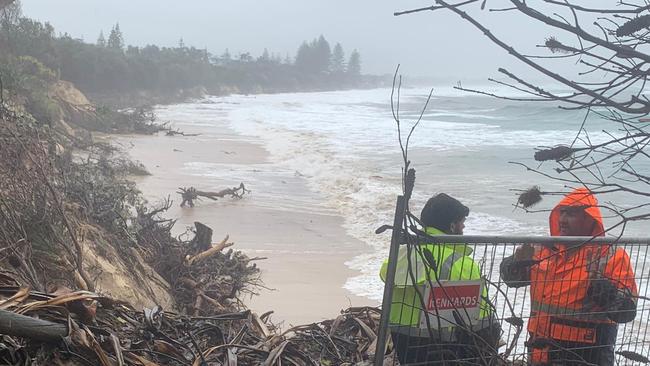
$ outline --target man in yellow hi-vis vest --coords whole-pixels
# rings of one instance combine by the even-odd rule
[[[399,251],[390,314],[391,335],[400,364],[444,361],[470,359],[476,361],[479,353],[488,350],[495,351],[500,338],[500,325],[494,319],[488,303],[486,287],[482,286],[480,266],[471,258],[472,249],[464,244],[426,244],[416,248],[401,246]],[[442,193],[429,199],[422,211],[420,219],[426,233],[430,235],[439,235],[443,234],[462,235],[469,209],[457,200]],[[385,281],[388,264],[387,259],[381,267],[380,278]],[[470,316],[468,310],[474,306],[475,313]],[[460,316],[466,319],[456,319]]]

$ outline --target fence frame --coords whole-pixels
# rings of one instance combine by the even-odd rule
[[[485,244],[500,245],[545,244],[561,243],[566,244],[614,244],[618,243],[640,245],[650,245],[650,237],[619,237],[611,236],[607,237],[575,236],[505,236],[483,235],[431,235],[424,233],[419,233],[415,235],[404,233],[403,224],[405,217],[405,201],[403,196],[398,196],[391,239],[388,264],[383,295],[380,323],[376,345],[374,361],[374,366],[383,366],[387,342],[390,315],[399,246],[408,243],[419,245],[447,243],[458,244]],[[405,240],[407,234],[410,240]]]
[[[374,361],[374,366],[382,366],[386,349],[386,342],[388,335],[388,331],[390,312],[393,294],[394,283],[396,270],[399,247],[401,244],[401,231],[395,228],[401,228],[406,214],[406,208],[404,196],[399,195],[397,199],[389,256],[389,258],[384,290],[380,323]]]

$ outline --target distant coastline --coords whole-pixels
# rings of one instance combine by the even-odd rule
[[[144,106],[176,104],[207,96],[227,96],[237,94],[251,95],[262,94],[301,93],[355,90],[363,90],[390,87],[390,76],[363,75],[357,83],[346,87],[333,85],[309,86],[296,85],[292,87],[277,87],[258,85],[243,89],[236,85],[216,87],[197,86],[189,88],[165,91],[161,90],[150,90],[144,89],[140,90],[113,92],[86,92],[87,97],[96,104],[119,108],[132,108]]]

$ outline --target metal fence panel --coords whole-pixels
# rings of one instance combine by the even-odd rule
[[[384,355],[384,340],[389,340],[393,350],[399,348],[405,365],[464,364],[498,364],[531,361],[530,346],[546,350],[546,357],[563,359],[562,363],[584,364],[600,350],[613,344],[615,364],[627,365],[644,364],[650,352],[648,281],[650,277],[649,249],[650,238],[618,238],[495,236],[434,236],[420,235],[407,237],[398,230],[394,230],[389,263],[385,280],[394,284],[385,288],[380,336],[376,355]],[[616,325],[609,318],[614,306],[608,309],[591,306],[583,307],[578,311],[573,300],[581,298],[580,291],[586,291],[597,279],[591,277],[593,267],[601,274],[609,270],[609,277],[637,284],[636,315],[632,321]],[[541,248],[551,248],[551,253],[564,245],[575,244],[577,249],[554,254],[544,261],[566,267],[554,267],[553,271],[536,269],[537,291],[543,288],[549,298],[543,304],[531,303],[531,286],[511,287],[501,278],[500,267],[503,260],[513,255],[516,248],[523,244],[533,244],[539,254]],[[472,303],[471,296],[453,289],[454,282],[441,281],[447,253],[434,247],[458,248],[462,244],[471,250],[454,270],[464,276],[479,273],[484,283],[484,290],[478,290],[485,301],[480,305],[486,309],[482,317],[467,318],[465,302]],[[539,327],[541,316],[531,322],[532,306],[551,312],[549,323],[553,331],[545,344],[529,344],[528,324]],[[611,257],[580,257],[585,253],[615,253],[608,249],[623,251],[629,256],[629,265],[634,271],[634,277],[616,276],[614,268],[622,263],[607,262]],[[455,314],[432,308],[429,319],[423,322],[422,311],[431,301],[427,294],[435,287],[442,287],[455,293],[438,292],[433,298],[446,297],[445,305],[452,301],[458,306]],[[493,347],[489,334],[500,327],[499,344]],[[383,357],[376,357],[375,365],[399,364],[398,357],[384,363]],[[438,326],[436,318],[456,324],[455,329]],[[584,319],[590,319],[590,324],[604,324],[582,329]],[[408,265],[406,271],[395,264],[400,260]],[[541,267],[545,265],[543,261],[525,268]],[[587,273],[589,277],[580,277],[574,273]],[[400,227],[401,220],[396,219],[394,227]],[[424,354],[428,355],[427,361],[421,361]],[[535,343],[545,341],[537,336]],[[569,277],[556,275],[565,272]],[[548,303],[558,305],[552,309]],[[612,334],[611,328],[619,330]],[[603,261],[611,264],[600,265]]]

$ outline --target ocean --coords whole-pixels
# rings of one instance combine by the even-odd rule
[[[205,130],[224,122],[239,135],[260,141],[270,153],[270,163],[255,169],[238,166],[228,167],[234,181],[244,180],[254,190],[256,203],[297,212],[319,211],[344,217],[345,231],[368,245],[363,254],[349,259],[345,264],[361,274],[347,280],[345,288],[357,295],[380,301],[383,287],[377,275],[379,266],[388,253],[390,233],[375,235],[375,229],[384,224],[391,224],[397,195],[401,193],[401,171],[403,164],[398,138],[397,125],[391,114],[389,89],[209,97],[190,103],[159,107],[156,111],[160,120],[171,122],[173,126],[200,126]],[[560,199],[556,196],[545,197],[535,209],[543,212],[528,213],[516,208],[517,190],[537,185],[544,191],[567,191],[563,184],[532,172],[510,162],[518,162],[549,172],[554,164],[541,165],[532,158],[536,147],[572,143],[584,117],[584,111],[562,110],[554,103],[518,102],[470,94],[444,86],[434,88],[433,96],[410,140],[409,159],[416,170],[416,184],[410,207],[416,216],[428,197],[440,192],[448,193],[470,207],[470,214],[466,222],[465,234],[508,235],[545,235],[548,231],[548,211]],[[421,113],[429,91],[420,87],[401,90],[400,111],[402,134],[406,135]],[[602,130],[608,128],[608,122],[591,117],[586,125],[591,142],[603,141],[608,137]],[[210,174],[211,168],[199,160],[184,167],[198,175]],[[312,192],[308,194],[293,191],[291,182],[305,180]],[[635,201],[624,195],[600,198],[629,206]],[[627,227],[626,235],[642,236],[644,232],[642,223]],[[268,186],[269,177],[287,184]],[[212,167],[216,175],[225,167]],[[485,87],[504,94],[510,91]],[[615,218],[605,218],[612,225]]]

